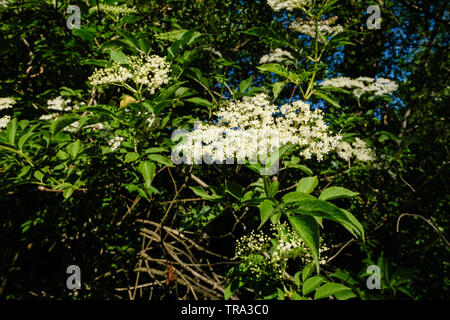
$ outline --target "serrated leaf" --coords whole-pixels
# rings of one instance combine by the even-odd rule
[[[145,185],[146,188],[150,188],[152,180],[153,180],[156,169],[156,165],[152,162],[148,161],[141,161],[138,168],[139,171],[142,175],[144,179]]]
[[[66,127],[75,122],[81,118],[79,116],[71,114],[67,115],[65,115],[53,121],[50,126],[50,132],[54,135]]]
[[[312,176],[314,177],[306,177],[301,179],[298,184],[296,189],[298,192],[302,192],[306,194],[310,194],[315,189],[318,184],[318,180],[317,176]]]
[[[309,278],[305,281],[304,282],[302,288],[303,295],[306,295],[310,293],[315,289],[320,286],[323,282],[326,282],[324,278],[321,276],[314,276],[310,278]]]
[[[285,167],[287,168],[294,168],[298,169],[302,171],[308,175],[311,176],[313,175],[313,171],[306,166],[305,165],[297,164],[290,164]]]
[[[302,200],[294,204],[298,207],[293,209],[294,212],[300,214],[305,215],[309,215],[326,219],[332,220],[337,222],[344,226],[349,232],[356,236],[359,234],[363,239],[364,235],[364,231],[361,225],[353,215],[347,211],[343,210],[332,204],[328,202],[322,200],[314,199],[309,200]]]
[[[17,125],[18,123],[16,118],[13,118],[8,124],[6,130],[6,135],[8,139],[9,144],[14,145],[15,143],[15,138],[17,130]]]
[[[315,198],[313,196],[306,194],[302,192],[296,192],[291,192],[287,194],[282,197],[282,201],[285,203],[293,203],[304,200],[315,200]]]
[[[272,88],[273,92],[273,99],[275,100],[280,94],[283,89],[286,86],[286,82],[278,82],[274,83]]]
[[[127,63],[127,57],[122,51],[116,50],[111,50],[110,52],[110,56],[112,60],[122,65]]]
[[[342,187],[334,186],[326,189],[322,191],[319,197],[320,200],[331,200],[341,198],[347,198],[355,196],[359,194],[350,190]]]
[[[310,277],[313,273],[315,268],[315,264],[313,263],[309,263],[303,268],[302,273],[302,280],[303,282]]]
[[[151,160],[167,166],[171,167],[175,166],[174,165],[171,160],[159,154],[148,154],[147,157]]]
[[[79,139],[74,142],[68,145],[66,148],[69,154],[72,158],[73,159],[75,159],[79,153],[81,148],[81,142]]]
[[[351,289],[342,284],[336,283],[327,283],[320,287],[319,287],[314,296],[314,299],[321,299],[326,298],[330,296],[345,292],[351,291]]]
[[[292,227],[303,240],[310,250],[316,266],[317,273],[319,273],[320,268],[319,263],[319,227],[317,222],[314,217],[303,215],[287,215]]]
[[[139,159],[139,157],[140,157],[138,153],[132,152],[130,152],[126,154],[124,162],[126,163],[133,162]]]
[[[314,90],[313,94],[326,101],[332,105],[336,107],[340,108],[340,105],[333,99],[327,95],[321,92],[315,91]]]
[[[184,101],[186,101],[199,105],[209,107],[214,107],[214,105],[212,103],[205,99],[197,97],[193,97],[193,98],[184,99]]]
[[[206,200],[210,200],[211,201],[216,200],[222,198],[221,196],[217,195],[210,195],[204,191],[201,187],[189,187],[195,194],[202,198]]]
[[[274,213],[274,203],[271,201],[267,199],[260,203],[260,218],[261,222],[258,228],[259,229],[263,226]]]

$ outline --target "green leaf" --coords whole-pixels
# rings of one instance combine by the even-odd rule
[[[342,291],[335,293],[335,296],[337,300],[346,300],[357,297],[357,296],[353,291],[349,289],[349,290]]]
[[[42,181],[44,177],[44,173],[42,173],[42,172],[38,170],[39,171],[35,171],[33,175],[34,175],[34,176],[38,181],[42,182]]]
[[[337,222],[344,226],[349,232],[356,236],[358,233],[363,239],[364,235],[364,231],[361,225],[353,215],[347,211],[343,210],[332,204],[328,202],[322,200],[314,199],[309,200],[301,200],[294,204],[297,206],[293,211],[296,213],[304,215],[310,215],[316,217],[320,217],[326,219],[332,220]]]
[[[340,108],[340,105],[333,99],[327,95],[323,93],[316,91],[314,91],[313,94],[326,101],[332,105],[336,107]]]
[[[197,97],[192,97],[194,98],[190,98],[183,100],[199,105],[209,107],[214,107],[214,105],[212,103],[205,99]]]
[[[81,142],[79,139],[74,142],[68,145],[66,148],[69,154],[72,158],[73,159],[75,159],[79,153],[79,152],[81,148]]]
[[[189,187],[195,194],[202,198],[206,200],[210,200],[211,201],[216,200],[222,198],[221,196],[216,194],[214,195],[210,195],[204,191],[201,187]]]
[[[9,144],[14,145],[15,143],[15,138],[17,130],[17,125],[18,123],[16,118],[13,118],[8,124],[6,130],[6,135],[8,139]]]
[[[282,201],[285,203],[293,203],[304,200],[315,200],[315,198],[313,196],[306,194],[302,192],[296,192],[291,192],[287,194],[282,197]]]
[[[298,192],[302,192],[306,194],[310,194],[315,189],[318,184],[318,180],[317,176],[312,176],[314,177],[306,177],[301,179],[298,184],[296,189]]]
[[[32,131],[34,130],[31,130],[25,134],[21,136],[18,142],[18,146],[19,150],[22,150],[23,148],[23,146],[30,137],[36,133]]]
[[[274,100],[278,97],[281,92],[286,85],[286,82],[278,82],[274,83],[272,88],[273,92],[273,96]]]
[[[257,67],[257,68],[262,71],[271,72],[276,74],[296,84],[300,84],[302,79],[299,75],[295,73],[290,71],[285,67],[281,65],[274,63],[270,63]]]
[[[67,199],[72,195],[74,190],[72,189],[74,188],[70,187],[66,189],[65,189],[63,193],[64,198]]]
[[[317,290],[314,296],[314,299],[319,299],[326,298],[333,295],[340,294],[350,291],[352,290],[344,285],[337,283],[326,283]]]
[[[127,56],[121,51],[115,50],[111,50],[110,52],[110,56],[112,60],[122,65],[127,63]]]
[[[146,188],[150,188],[152,180],[153,180],[155,174],[156,166],[153,162],[147,161],[141,161],[138,168],[139,171],[142,175],[144,179]]]
[[[317,273],[319,273],[319,227],[317,222],[313,217],[305,215],[288,215],[288,218],[293,228],[297,233],[303,240],[310,250],[315,262],[316,268]]]
[[[131,152],[126,154],[124,162],[126,163],[133,162],[139,159],[139,154],[134,152]]]
[[[151,160],[162,164],[171,167],[175,166],[174,165],[171,160],[159,154],[148,154],[147,157]]]
[[[303,282],[310,277],[313,273],[315,268],[315,264],[313,263],[309,263],[303,268],[302,275],[302,280]]]
[[[298,169],[302,171],[308,175],[311,176],[313,175],[313,171],[306,166],[305,165],[297,164],[289,164],[285,167],[288,168],[294,168]]]
[[[261,222],[258,228],[259,229],[263,226],[274,213],[274,203],[271,201],[267,199],[260,203],[260,216]]]
[[[243,93],[251,86],[252,82],[252,77],[250,77],[242,81],[239,85],[239,90],[242,94]]]
[[[301,275],[300,271],[299,271],[295,273],[293,279],[294,277],[294,283],[295,283],[297,287],[299,287],[301,283],[300,276]]]
[[[53,121],[50,126],[50,131],[53,135],[57,133],[66,127],[75,122],[79,120],[80,118],[79,116],[71,114],[69,114],[61,117]]]
[[[229,299],[232,295],[233,294],[231,290],[232,283],[230,283],[226,288],[224,294],[224,300],[229,300]]]
[[[302,291],[304,296],[310,293],[315,289],[320,286],[323,282],[326,282],[324,278],[321,276],[313,276],[315,277],[308,278],[303,284]]]
[[[359,193],[346,189],[346,188],[334,186],[335,187],[330,187],[322,191],[320,196],[319,197],[320,200],[331,200],[341,198],[347,198],[355,196],[359,194]]]

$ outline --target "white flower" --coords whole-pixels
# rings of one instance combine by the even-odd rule
[[[150,56],[143,55],[139,56],[132,56],[127,58],[127,63],[129,67],[127,68],[122,65],[115,63],[110,67],[98,70],[97,68],[89,80],[92,86],[96,86],[108,84],[113,84],[118,85],[130,80],[139,85],[145,85],[152,95],[158,89],[169,82],[170,65],[165,59],[165,58],[155,55]]]
[[[15,103],[16,105],[16,101],[13,99],[9,97],[4,97],[6,98],[0,98],[0,110],[12,108]]]
[[[341,137],[329,135],[328,127],[323,119],[322,111],[318,109],[311,111],[309,105],[300,101],[278,107],[270,102],[268,96],[264,94],[259,94],[253,97],[245,97],[239,102],[229,102],[216,113],[218,120],[215,124],[205,124],[199,123],[195,129],[184,136],[183,141],[174,148],[175,152],[182,152],[187,164],[201,163],[202,159],[211,159],[219,163],[225,160],[237,158],[238,163],[244,163],[246,158],[251,163],[255,163],[259,157],[261,163],[270,155],[286,144],[295,144],[301,147],[301,154],[304,158],[308,159],[315,155],[318,161],[322,160],[323,156],[335,148]]]
[[[5,9],[7,8],[9,4],[9,0],[0,0],[0,11],[1,9]]]
[[[39,120],[50,120],[55,118],[59,116],[59,113],[53,113],[49,114],[45,114],[39,117]]]
[[[70,111],[72,108],[67,105],[72,101],[69,99],[63,99],[63,97],[59,96],[55,98],[47,101],[47,109],[51,110],[62,111]]]
[[[290,52],[277,48],[274,52],[266,55],[262,56],[259,62],[261,64],[263,64],[273,62],[282,62],[286,60],[294,60],[294,58]]]
[[[11,117],[7,115],[0,118],[0,129],[2,128],[6,128],[11,119]]]
[[[367,93],[372,93],[376,96],[384,95],[388,95],[394,92],[398,89],[398,85],[392,80],[379,77],[376,81],[375,79],[367,77],[360,77],[356,79],[352,79],[348,77],[338,77],[323,81],[319,86],[328,86],[340,88],[346,88],[353,89],[352,93],[358,98]]]
[[[344,31],[343,27],[340,25],[331,26],[336,22],[337,18],[336,16],[318,22],[317,30],[320,35],[327,36],[333,36]],[[316,29],[315,22],[310,20],[297,20],[290,25],[290,28],[293,30],[303,34],[308,35],[314,38],[316,37]],[[319,38],[320,42],[321,40],[320,36]]]
[[[267,4],[275,11],[280,11],[285,9],[291,11],[296,8],[300,8],[309,5],[311,1],[309,0],[267,0]]]
[[[350,161],[351,158],[354,157],[358,160],[368,162],[366,161],[371,161],[375,160],[375,156],[374,151],[367,147],[365,142],[359,138],[356,137],[354,142],[351,144],[345,141],[341,141],[336,148],[338,156],[346,161]]]
[[[124,139],[123,137],[117,136],[116,136],[107,143],[111,146],[112,151],[114,151],[118,149]]]

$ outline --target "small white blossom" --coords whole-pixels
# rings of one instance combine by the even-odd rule
[[[282,48],[276,48],[273,53],[268,54],[261,57],[259,63],[262,64],[273,62],[282,62],[286,60],[294,60],[294,58],[290,52],[280,49]]]
[[[0,110],[12,108],[15,103],[16,105],[16,101],[13,99],[9,97],[4,97],[6,98],[0,98]]]
[[[319,162],[323,159],[323,155],[328,153],[335,148],[341,137],[330,135],[327,125],[323,119],[322,111],[318,109],[311,111],[310,106],[302,101],[298,101],[278,107],[270,102],[269,97],[264,94],[259,94],[253,97],[244,97],[241,101],[229,102],[216,113],[218,119],[217,123],[199,123],[193,131],[186,134],[182,142],[175,147],[175,152],[182,152],[187,164],[200,163],[203,157],[208,157],[219,163],[225,160],[237,158],[238,163],[244,163],[246,158],[252,163],[256,163],[258,157],[262,162],[268,156],[279,150],[283,145],[294,144],[301,147],[300,155],[309,160],[314,154]]]
[[[376,96],[387,95],[391,94],[398,89],[398,85],[393,81],[389,79],[379,77],[376,81],[375,79],[367,77],[360,77],[356,79],[352,79],[348,77],[338,77],[323,81],[320,85],[323,86],[328,86],[340,88],[346,88],[353,89],[352,93],[358,98],[367,93],[372,93]]]
[[[111,146],[112,151],[113,151],[117,150],[120,146],[124,138],[119,136],[116,136],[107,143]]]
[[[59,113],[53,113],[49,114],[45,114],[39,117],[39,120],[49,120],[54,119],[59,116]]]
[[[6,128],[11,119],[11,117],[7,115],[0,118],[0,129],[5,128]]]
[[[336,22],[337,18],[336,16],[318,22],[317,30],[320,35],[325,36],[333,36],[344,31],[344,28],[340,25],[331,26]],[[316,37],[316,26],[314,21],[308,20],[297,20],[290,25],[290,28],[293,30],[303,34],[308,35],[314,38]],[[320,42],[321,40],[320,36],[319,38]]]
[[[72,101],[69,99],[65,99],[61,96],[58,96],[57,98],[51,99],[47,101],[47,109],[51,110],[62,111],[67,111],[73,109],[67,105]]]
[[[127,60],[128,68],[115,62],[111,67],[98,70],[97,68],[89,80],[92,86],[96,86],[108,84],[113,84],[118,85],[131,80],[136,84],[141,85],[145,85],[152,95],[158,89],[169,82],[170,65],[164,58],[156,55],[149,56],[143,55],[128,57]]]
[[[338,156],[346,161],[350,161],[353,156],[358,160],[368,162],[366,161],[371,161],[375,160],[375,156],[374,151],[367,147],[365,142],[359,138],[355,138],[355,142],[351,144],[345,141],[341,141],[336,148]]]
[[[275,11],[287,10],[292,11],[293,9],[300,8],[304,7],[310,4],[312,2],[309,0],[267,0],[267,4]]]

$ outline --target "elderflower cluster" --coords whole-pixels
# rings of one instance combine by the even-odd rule
[[[111,146],[111,150],[113,151],[117,150],[120,146],[124,138],[119,136],[116,136],[107,143]]]
[[[71,101],[70,99],[65,99],[61,96],[59,96],[53,99],[49,99],[47,102],[47,109],[51,110],[62,111],[71,111],[73,108],[68,104],[72,102]]]
[[[322,160],[324,155],[333,150],[342,137],[332,136],[323,117],[322,110],[318,109],[311,111],[309,105],[301,101],[298,101],[278,107],[270,102],[267,94],[259,94],[253,97],[244,97],[241,101],[229,102],[216,113],[218,119],[217,123],[198,124],[194,131],[185,134],[182,141],[174,149],[175,153],[183,153],[184,163],[191,164],[196,163],[202,163],[202,159],[211,159],[217,163],[223,163],[224,160],[237,159],[238,163],[245,163],[246,158],[251,163],[256,163],[258,157],[262,162],[268,156],[279,150],[283,145],[290,144],[298,145],[302,148],[300,155],[306,159],[310,159],[314,155],[318,161]]]
[[[9,97],[4,97],[6,98],[0,98],[0,110],[7,109],[8,109],[12,108],[15,103],[16,105],[16,101],[13,99]]]
[[[9,3],[9,1],[7,0],[0,0],[0,10],[2,9],[6,9],[8,7]]]
[[[127,62],[128,68],[115,62],[111,67],[98,70],[97,68],[89,80],[92,86],[96,86],[108,84],[121,84],[131,79],[135,84],[147,86],[147,87],[151,94],[154,94],[156,90],[169,82],[170,65],[164,58],[156,55],[149,56],[143,55],[139,56],[127,57]]]
[[[395,82],[389,79],[379,77],[376,81],[375,79],[367,77],[360,77],[356,79],[352,79],[347,77],[338,77],[330,79],[324,81],[320,86],[328,86],[340,88],[348,88],[353,89],[352,93],[358,98],[367,93],[373,93],[375,96],[388,95],[396,91],[398,86]]]
[[[236,243],[236,247],[234,259],[240,260],[247,265],[249,271],[258,277],[265,275],[274,275],[281,279],[286,269],[289,258],[299,258],[304,265],[314,260],[312,255],[304,242],[296,232],[291,229],[286,222],[273,224],[271,229],[272,233],[270,237],[261,231],[257,233],[253,231],[248,235],[242,236]],[[325,246],[321,246],[319,250],[319,255],[329,249]],[[319,263],[325,264],[327,260],[322,257]]]
[[[6,128],[11,119],[11,117],[7,115],[0,118],[0,129]]]
[[[312,2],[309,0],[267,0],[267,4],[275,11],[279,11],[284,10],[292,11],[293,9],[300,8],[304,7],[310,4]]]
[[[273,51],[275,52],[262,56],[259,62],[260,64],[264,64],[272,62],[282,62],[286,60],[294,60],[294,58],[290,52],[280,49],[282,48],[278,48]]]
[[[113,15],[117,16],[121,14],[126,14],[137,13],[137,11],[135,7],[130,8],[125,5],[116,5],[100,4],[99,6],[100,10],[106,13],[109,13]]]
[[[340,25],[331,26],[336,22],[337,18],[336,16],[318,22],[317,30],[319,35],[326,36],[333,36],[338,34],[344,31],[344,28]],[[290,25],[290,28],[295,31],[303,34],[311,36],[312,38],[316,38],[316,26],[314,21],[308,20],[297,20]],[[319,38],[320,42],[321,40],[320,36]]]
[[[61,114],[57,113],[52,113],[50,114],[45,114],[40,116],[39,119],[40,120],[45,120],[43,121],[51,120],[56,118]]]
[[[346,161],[350,161],[351,158],[354,157],[358,160],[363,161],[371,161],[375,160],[375,156],[373,150],[367,147],[365,142],[359,138],[355,138],[355,142],[351,143],[345,142],[346,141],[341,141],[336,148],[338,156]]]

